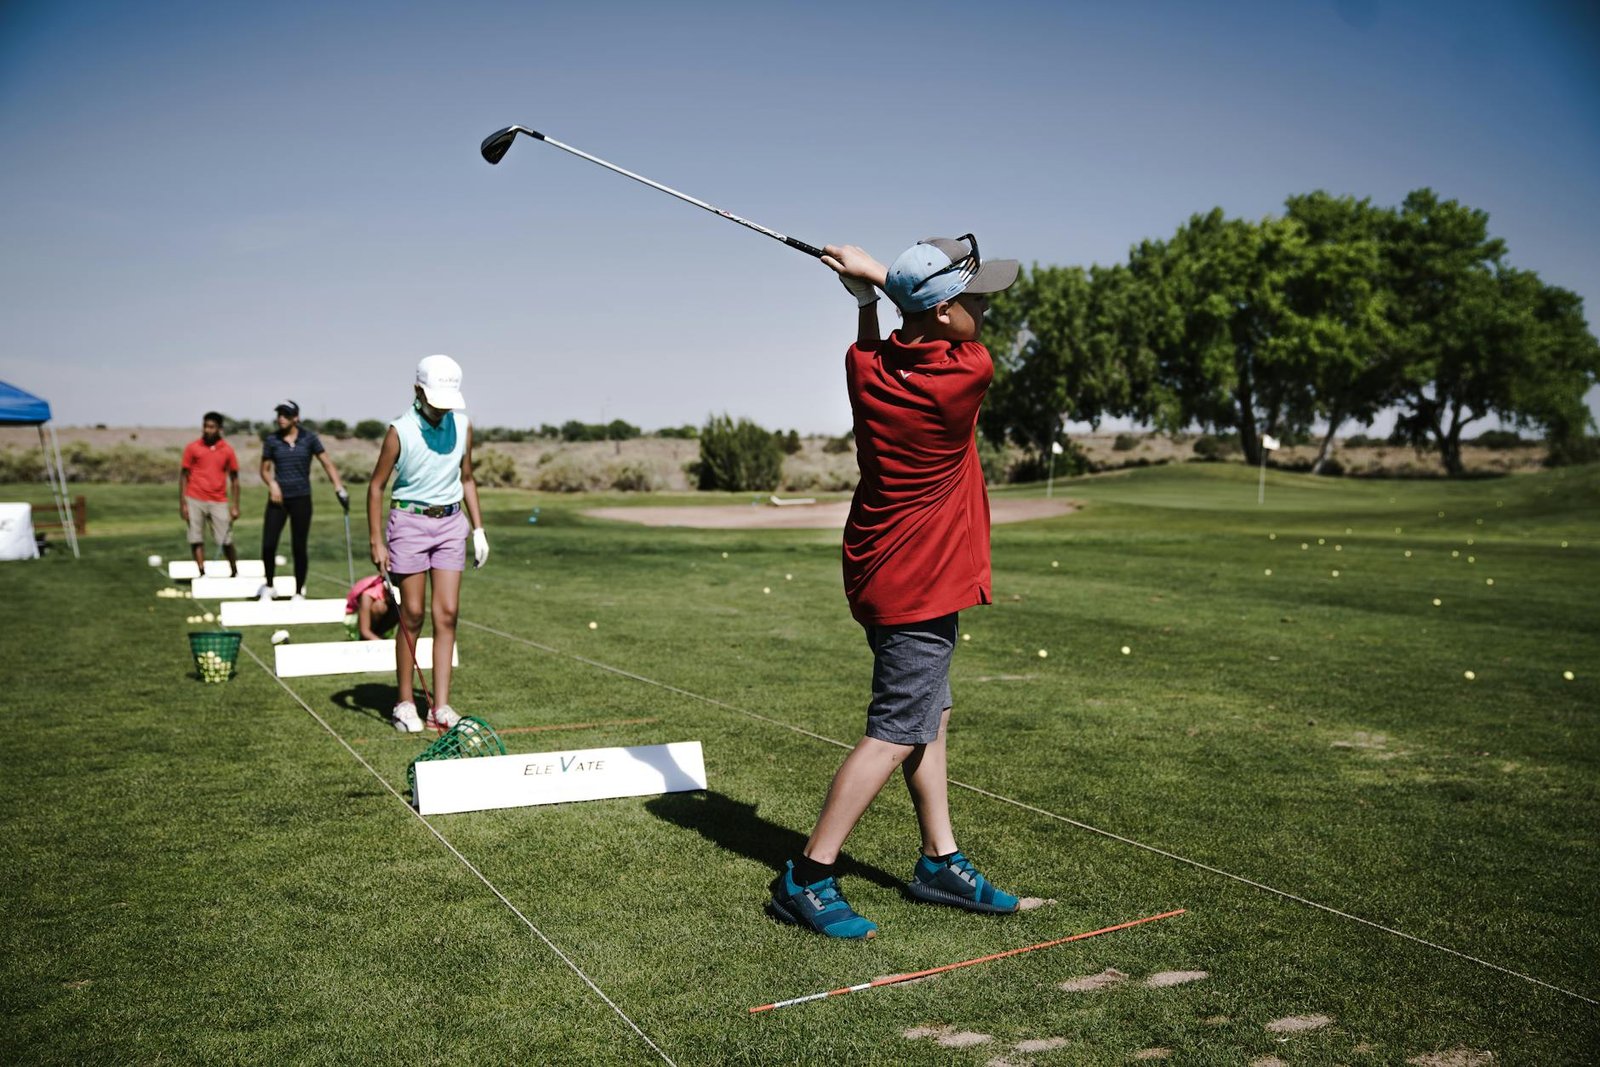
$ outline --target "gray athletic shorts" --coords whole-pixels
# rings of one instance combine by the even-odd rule
[[[887,742],[904,745],[926,744],[937,740],[943,711],[952,706],[948,669],[959,632],[958,614],[952,613],[941,618],[894,626],[865,625],[867,641],[874,654],[872,699],[868,709],[866,735]]]
[[[225,502],[204,501],[186,497],[189,515],[188,524],[188,542],[192,545],[203,544],[206,524],[210,526],[214,542],[220,547],[232,544],[232,523],[229,504]]]

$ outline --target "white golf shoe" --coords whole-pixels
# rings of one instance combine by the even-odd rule
[[[257,599],[261,601],[270,601],[275,599],[276,595],[275,591],[271,583],[263,583],[258,590],[257,595]]]
[[[392,722],[397,731],[411,733],[422,732],[424,728],[423,724],[418,715],[415,704],[410,701],[402,701],[394,706],[392,714]]]
[[[431,709],[427,721],[427,726],[439,730],[448,730],[454,727],[460,720],[459,714],[447,704],[437,708]]]

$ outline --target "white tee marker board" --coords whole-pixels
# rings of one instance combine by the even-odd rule
[[[345,601],[341,599],[312,599],[295,601],[291,599],[267,601],[248,600],[224,601],[221,605],[221,624],[226,627],[245,626],[282,626],[298,624],[342,623],[345,617]]]
[[[589,749],[542,753],[423,761],[415,763],[415,802],[419,814],[430,815],[707,789],[701,743],[693,741],[656,745]]]
[[[236,578],[230,577],[200,577],[193,580],[191,587],[191,596],[196,599],[248,599],[256,596],[263,582],[261,577],[241,577]],[[292,596],[296,591],[293,574],[276,576],[273,585],[275,593],[282,598]]]
[[[378,641],[343,641],[296,644],[291,642],[275,645],[275,671],[279,677],[302,677],[322,675],[392,672],[396,669],[395,640]],[[432,637],[423,637],[417,643],[417,659],[426,668],[431,667],[433,646]],[[459,666],[459,645],[452,649],[451,666]]]
[[[167,575],[170,580],[191,580],[199,577],[199,570],[194,560],[170,560],[167,565]],[[264,564],[261,560],[248,560],[240,559],[239,564],[239,576],[260,579],[264,578],[265,573]],[[205,567],[205,577],[230,577],[232,572],[227,560],[207,559]]]

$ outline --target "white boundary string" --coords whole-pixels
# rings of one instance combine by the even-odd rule
[[[1599,1007],[1600,1001],[1568,989],[1382,924],[1180,855],[954,779],[949,779],[951,785],[988,798],[1235,881],[1245,885],[1459,958]],[[755,712],[574,653],[568,652],[463,618],[457,625],[469,627],[558,656],[568,658],[626,678],[742,715],[847,750],[852,749],[852,745]]]
[[[405,798],[308,704],[249,648],[241,644],[242,650],[308,714],[364,768],[473,875],[575,974],[667,1064],[676,1067],[675,1062],[565,953],[546,935],[430,822],[419,814]]]

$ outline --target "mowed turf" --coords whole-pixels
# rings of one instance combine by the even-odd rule
[[[905,790],[893,782],[851,838],[844,890],[883,929],[873,943],[836,944],[774,924],[760,911],[772,869],[801,845],[843,750],[860,735],[871,658],[839,590],[837,533],[649,529],[584,519],[596,499],[485,493],[492,560],[466,578],[455,706],[503,728],[578,727],[506,734],[513,753],[698,739],[705,746],[709,792],[435,817],[430,823],[617,1006],[615,1011],[390,793],[427,740],[388,727],[392,678],[273,679],[267,628],[249,630],[236,679],[204,686],[187,656],[185,616],[217,606],[154,596],[167,582],[143,561],[184,552],[167,487],[91,487],[85,556],[0,566],[7,728],[0,798],[5,1062],[851,1063],[1106,1064],[1167,1050],[1178,1063],[1380,1064],[1451,1052],[1459,1063],[1589,1063],[1600,1045],[1599,684],[1600,470],[1590,468],[1454,484],[1270,477],[1264,508],[1247,469],[1191,464],[1059,484],[1077,514],[994,530],[995,605],[966,612],[954,672],[951,776],[952,808],[961,844],[1001,886],[1054,902],[1015,917],[978,917],[914,903],[900,893],[918,844]],[[1184,916],[897,986],[751,1016],[751,1006],[1063,937],[1179,907]],[[315,516],[312,593],[343,594],[343,525],[330,499]],[[1268,887],[1495,964],[1546,986],[1261,888]],[[1127,977],[1090,992],[1060,987],[1110,967]],[[295,640],[336,639],[338,627],[296,627]],[[1180,970],[1206,977],[1152,988],[1151,976]],[[253,500],[239,540],[260,537]]]

